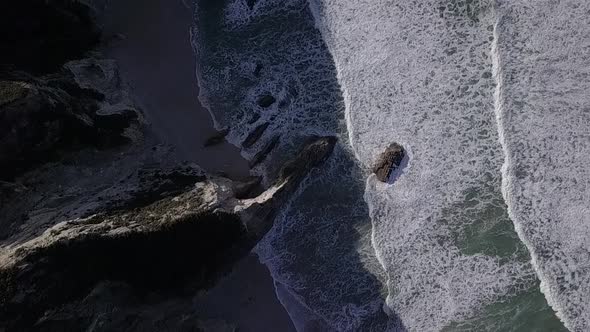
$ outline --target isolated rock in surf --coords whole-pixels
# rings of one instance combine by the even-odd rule
[[[256,127],[246,138],[243,142],[242,145],[244,148],[248,148],[255,144],[260,138],[264,133],[269,126],[270,124],[269,122],[265,122]]]
[[[378,158],[372,170],[373,172],[381,182],[388,182],[393,172],[398,169],[401,163],[404,158],[406,153],[403,147],[396,143],[391,143],[387,148]]]

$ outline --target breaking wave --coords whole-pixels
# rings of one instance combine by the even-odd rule
[[[587,127],[584,91],[575,89],[573,83],[585,76],[584,61],[586,17],[571,18],[586,5],[548,3],[544,6],[533,2],[429,0],[425,1],[251,0],[199,1],[193,39],[200,68],[201,98],[213,115],[217,128],[229,128],[228,140],[241,148],[244,157],[257,161],[253,170],[268,177],[311,135],[337,135],[341,142],[326,167],[314,171],[282,212],[268,236],[257,248],[261,260],[269,266],[281,298],[300,331],[314,325],[322,330],[499,331],[539,330],[556,331],[564,329],[545,299],[544,293],[570,329],[587,328],[586,267],[589,261],[585,225],[577,220],[585,211]],[[393,142],[404,145],[409,155],[409,164],[393,184],[382,183],[368,172],[379,154]],[[562,64],[569,51],[560,48],[564,27],[577,21],[570,31],[583,31],[568,49],[580,55],[571,68]],[[540,27],[555,45],[547,46],[532,36]],[[567,188],[574,187],[576,197],[567,196]],[[549,80],[556,72],[566,80]]]

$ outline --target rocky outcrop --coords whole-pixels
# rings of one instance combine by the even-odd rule
[[[11,0],[0,2],[0,63],[0,69],[10,69],[23,70],[36,74],[44,74],[59,71],[62,65],[69,61],[81,58],[98,44],[100,37],[100,33],[92,21],[90,8],[79,1],[65,0]]]
[[[161,301],[188,290],[192,292],[209,286],[237,260],[247,254],[272,226],[275,215],[311,169],[321,164],[332,152],[337,139],[330,137],[311,139],[296,157],[284,165],[276,182],[259,195],[249,199],[238,199],[234,190],[235,184],[226,178],[204,176],[193,178],[196,182],[188,190],[156,200],[129,201],[130,205],[121,204],[118,209],[60,223],[34,238],[21,244],[7,247],[0,252],[0,324],[8,331],[20,331],[52,326],[52,315],[68,308],[73,311],[72,303],[80,303],[101,284],[108,283],[122,284],[137,297],[157,293]],[[76,311],[55,326],[77,329],[88,329],[97,310],[86,307],[85,312]],[[178,177],[171,182],[186,185],[187,177]]]
[[[256,127],[246,138],[242,143],[243,148],[248,148],[255,144],[260,138],[267,129],[269,127],[270,123],[268,122],[264,122]]]
[[[114,61],[101,59],[100,53],[92,50],[99,40],[99,32],[92,21],[89,6],[104,1],[44,0],[4,1],[0,6],[0,118],[0,248],[0,331],[192,331],[222,324],[216,321],[202,321],[192,312],[191,297],[198,291],[210,287],[258,242],[269,230],[277,213],[311,169],[321,164],[332,153],[336,140],[330,137],[312,137],[297,156],[285,165],[270,187],[264,189],[261,177],[252,177],[242,182],[205,174],[197,165],[183,163],[174,152],[149,130],[120,77]],[[280,141],[277,135],[251,161],[254,166],[264,160]],[[277,101],[270,94],[257,101],[260,107],[269,107]],[[258,127],[246,145],[253,146],[267,127]],[[206,143],[213,145],[223,140],[226,130]]]
[[[224,142],[226,137],[229,133],[230,132],[229,128],[225,128],[209,138],[205,141],[204,146],[207,147],[214,146],[220,144]]]
[[[252,168],[256,166],[266,159],[271,152],[279,145],[280,141],[280,136],[277,135],[272,138],[252,157],[249,163],[250,168]]]
[[[42,163],[56,159],[65,152],[87,147],[102,149],[128,143],[134,127],[138,124],[139,115],[125,96],[112,94],[121,94],[113,63],[105,60],[88,60],[67,63],[66,68],[57,73],[40,77],[35,77],[18,72],[13,72],[0,82],[0,165],[12,165],[0,174],[0,180],[9,180]]]
[[[381,182],[389,182],[391,177],[392,173],[398,169],[402,163],[402,161],[406,155],[404,148],[400,145],[396,143],[391,143],[386,149],[377,159],[372,169],[373,172]]]

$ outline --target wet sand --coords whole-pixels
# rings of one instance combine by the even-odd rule
[[[119,34],[122,38],[114,38],[106,50],[107,56],[117,59],[123,79],[127,82],[156,134],[168,143],[175,147],[182,157],[194,162],[210,172],[223,172],[234,178],[248,176],[248,166],[236,147],[228,143],[206,148],[202,144],[210,137],[216,134],[210,114],[198,101],[198,86],[196,76],[196,61],[190,41],[190,27],[192,23],[192,11],[185,6],[182,0],[127,0],[111,2],[105,12],[101,14],[105,38]],[[251,255],[236,265],[231,273],[210,291],[197,297],[195,301],[199,309],[196,314],[205,320],[212,319],[226,322],[238,327],[240,331],[295,331],[287,312],[276,297],[273,281],[267,268],[259,262],[255,255]]]
[[[226,142],[212,147],[203,147],[204,142],[216,133],[210,113],[198,101],[198,85],[196,77],[196,61],[190,40],[190,29],[193,18],[193,12],[185,6],[182,0],[128,0],[124,1],[112,1],[102,15],[104,27],[104,38],[110,41],[105,51],[108,56],[117,60],[123,77],[131,87],[156,135],[173,146],[182,158],[196,163],[209,172],[223,172],[234,178],[248,176],[248,163],[240,156],[238,148]]]
[[[232,273],[225,277],[213,288],[195,299],[198,316],[208,320],[220,320],[236,328],[241,332],[277,331],[284,332],[296,332],[295,328],[291,321],[289,316],[277,298],[273,285],[273,281],[267,268],[259,262],[256,254],[252,254],[235,265]]]

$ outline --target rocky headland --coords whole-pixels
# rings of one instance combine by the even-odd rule
[[[207,330],[207,324],[191,312],[190,299],[197,291],[211,287],[268,232],[277,213],[309,171],[329,157],[336,142],[334,137],[311,137],[265,188],[257,177],[237,181],[205,172],[196,164],[186,162],[163,140],[152,131],[142,111],[120,77],[116,60],[106,59],[98,50],[103,39],[94,20],[94,9],[83,2],[64,0],[4,2],[0,6],[2,40],[0,54],[0,228],[0,331],[160,331],[164,330],[185,331]],[[262,150],[251,163],[257,163],[264,158]],[[211,330],[224,330],[218,326]]]

